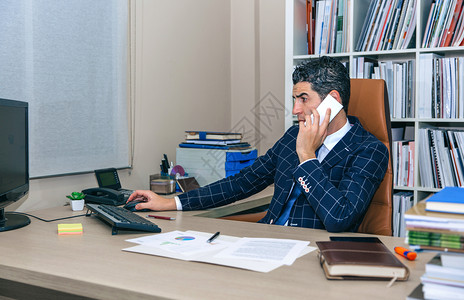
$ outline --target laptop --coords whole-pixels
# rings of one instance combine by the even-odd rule
[[[102,169],[96,170],[94,171],[100,188],[107,188],[116,190],[122,193],[126,202],[129,197],[134,191],[134,190],[125,189],[121,187],[121,185],[118,174],[117,170],[114,168],[105,168],[107,169]]]

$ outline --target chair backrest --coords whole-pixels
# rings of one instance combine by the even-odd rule
[[[351,79],[351,95],[348,110],[348,115],[356,116],[358,118],[365,129],[374,135],[387,146],[390,158],[385,176],[378,189],[374,195],[362,222],[357,232],[384,235],[392,235],[392,201],[393,179],[391,149],[391,128],[389,107],[388,96],[384,80],[366,79]]]

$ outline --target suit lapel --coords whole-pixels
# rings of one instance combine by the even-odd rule
[[[354,120],[350,119],[350,123],[352,124],[352,127],[346,134],[335,146],[328,154],[322,162],[322,167],[325,169],[330,169],[335,165],[341,160],[346,158],[349,154],[353,153],[356,148],[358,148],[359,144],[362,140],[362,128],[358,120]]]

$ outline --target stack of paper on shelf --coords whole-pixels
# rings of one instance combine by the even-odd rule
[[[460,253],[464,253],[464,214],[444,212],[439,212],[431,211],[427,209],[430,204],[436,202],[435,199],[443,199],[442,195],[449,195],[449,191],[446,188],[427,199],[418,203],[405,213],[406,228],[408,231],[408,235],[407,239],[412,248],[419,249],[444,251]],[[464,189],[460,188],[454,188],[459,190],[458,194],[461,196],[453,196],[449,198],[450,202],[460,198],[462,203],[462,193],[464,193]],[[440,211],[445,210],[440,208]]]
[[[257,156],[257,150],[253,148],[243,150],[215,149],[187,148],[180,147],[176,149],[176,163],[182,166],[189,175],[190,176],[195,177],[200,186],[203,186],[229,176],[237,174],[240,170],[253,164]]]
[[[61,235],[78,235],[83,233],[83,228],[81,223],[78,223],[74,224],[58,224],[58,234]]]

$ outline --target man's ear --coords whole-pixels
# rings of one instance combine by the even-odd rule
[[[333,97],[341,104],[343,104],[342,101],[341,97],[338,91],[337,90],[333,90],[328,93]]]

